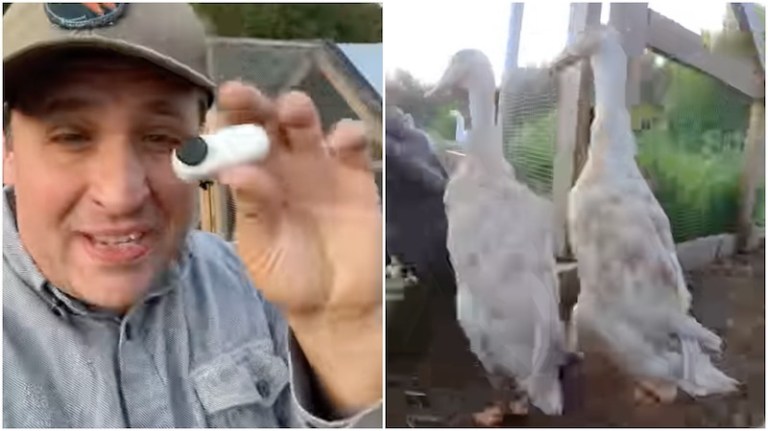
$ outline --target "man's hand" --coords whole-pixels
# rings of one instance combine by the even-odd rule
[[[238,82],[229,82],[220,87],[218,101],[218,126],[250,123],[263,125],[270,138],[270,154],[260,164],[234,168],[220,175],[221,182],[232,187],[236,205],[236,239],[238,251],[253,281],[267,299],[282,310],[333,407],[342,412],[355,410],[381,399],[382,345],[381,304],[382,218],[377,190],[369,164],[364,130],[359,122],[341,121],[327,137],[323,136],[320,119],[313,102],[304,93],[292,92],[273,102],[254,88]]]

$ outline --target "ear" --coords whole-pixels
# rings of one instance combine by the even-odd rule
[[[14,151],[10,147],[8,140],[5,135],[3,138],[3,185],[15,185],[15,166]]]

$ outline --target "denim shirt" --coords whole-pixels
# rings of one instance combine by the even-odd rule
[[[15,221],[13,189],[6,188],[3,201],[3,422],[6,427],[260,427],[381,427],[381,406],[380,402],[348,418],[324,420],[317,413],[317,395],[309,366],[278,310],[262,298],[249,280],[243,264],[230,245],[214,235],[198,231],[189,233],[181,258],[153,284],[146,296],[122,316],[88,306],[48,283],[21,244]]]

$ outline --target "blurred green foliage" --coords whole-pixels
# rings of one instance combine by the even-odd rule
[[[264,3],[257,4],[249,3],[197,3],[192,5],[207,25],[210,32],[218,36],[229,37],[244,37],[278,39],[326,39],[339,43],[377,43],[382,41],[382,5],[374,3],[359,4],[351,3],[317,3],[313,4],[291,3],[280,4]]]
[[[701,148],[692,147],[691,141],[677,140],[669,130],[655,129],[640,133],[637,140],[638,148],[637,160],[654,193],[670,220],[675,241],[679,242],[699,237],[726,232],[732,232],[735,228],[738,214],[739,196],[739,184],[743,159],[742,149],[730,146],[710,147],[703,151],[705,138],[700,136]]]
[[[265,3],[194,3],[191,4],[206,26],[209,34],[225,37],[245,37],[275,39],[327,39],[337,43],[380,43],[382,39],[382,5],[377,3],[285,3],[281,4]],[[3,3],[3,14],[8,8],[13,3]]]

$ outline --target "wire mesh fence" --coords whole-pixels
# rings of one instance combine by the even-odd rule
[[[500,99],[501,104],[505,156],[515,169],[516,177],[539,195],[551,198],[556,137],[556,129],[557,113],[556,109],[557,95],[556,87],[547,70],[543,68],[528,67],[516,69],[509,72],[505,80]]]
[[[744,147],[749,119],[749,110],[751,101],[748,97],[706,74],[667,60],[653,53],[646,53],[642,59],[640,103],[631,109],[632,123],[638,145],[637,161],[651,188],[670,220],[675,241],[680,242],[714,234],[735,232],[738,218],[740,191],[739,187],[744,158]]]
[[[527,3],[523,13],[518,51],[519,66],[507,70],[503,79],[500,97],[500,116],[503,127],[504,155],[514,168],[517,179],[528,186],[533,192],[552,200],[552,189],[558,113],[556,107],[558,98],[556,80],[550,75],[546,58],[541,55],[540,49],[558,49],[555,35],[562,35],[563,41],[566,34],[567,19],[570,4],[549,4]],[[562,18],[545,19],[554,16]]]

